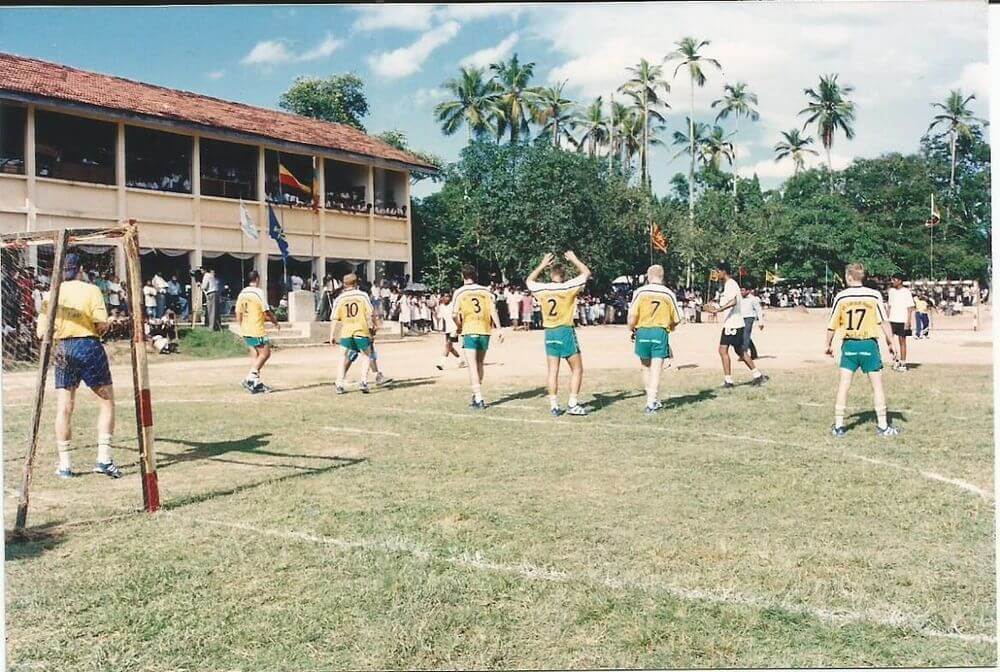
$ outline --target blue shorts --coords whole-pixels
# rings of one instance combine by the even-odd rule
[[[102,344],[96,337],[62,339],[56,342],[53,352],[55,368],[55,389],[77,389],[81,380],[91,389],[111,385],[112,379],[106,354]]]

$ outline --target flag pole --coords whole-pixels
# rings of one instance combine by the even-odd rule
[[[241,231],[240,235],[241,247],[240,254],[241,276],[241,288],[245,285],[246,273],[245,275],[244,244],[244,238],[246,234],[241,223],[240,230]],[[244,210],[244,205],[241,197],[240,199],[240,211],[241,221]]]
[[[280,154],[280,150],[276,150],[278,161],[278,173],[279,209],[283,236],[285,231],[284,222],[284,212],[282,207],[284,203],[283,190],[281,182],[281,168],[282,164]],[[288,292],[288,284],[287,261],[285,254],[281,254],[283,267],[283,279],[282,290],[287,298]]]

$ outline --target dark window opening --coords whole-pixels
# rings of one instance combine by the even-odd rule
[[[296,206],[311,206],[313,202],[313,182],[314,170],[312,157],[266,150],[265,155],[265,182],[266,198],[268,202]],[[279,170],[279,157],[281,169]]]
[[[27,111],[25,107],[0,103],[0,172],[11,174],[25,174],[25,146]]]
[[[191,164],[193,145],[193,137],[126,125],[125,133],[126,149],[126,186],[137,188],[179,193],[191,193]]]
[[[324,163],[325,193],[325,208],[353,212],[368,212],[371,207],[366,198],[367,168],[326,159]]]
[[[258,148],[254,146],[244,145],[214,140],[202,139],[200,143],[201,183],[201,191],[203,195],[236,199],[257,200],[257,182]]]
[[[405,183],[403,174],[395,171],[385,170],[375,170],[375,195],[374,206],[375,214],[382,216],[395,217],[406,217],[407,204],[403,202],[405,195]]]
[[[116,124],[40,110],[35,113],[36,159],[38,176],[109,185],[115,184],[115,162]]]

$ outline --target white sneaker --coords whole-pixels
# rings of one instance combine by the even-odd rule
[[[588,415],[587,409],[583,406],[577,403],[576,405],[569,407],[566,412],[568,415],[579,416],[584,416]]]

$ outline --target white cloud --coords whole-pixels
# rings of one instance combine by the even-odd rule
[[[354,30],[366,32],[389,29],[417,31],[424,31],[430,29],[432,25],[454,21],[462,23],[504,16],[515,18],[524,10],[524,6],[512,3],[475,4],[471,3],[442,5],[422,4],[403,4],[385,3],[381,4],[356,7],[358,16],[353,25]]]
[[[435,50],[452,40],[458,33],[461,25],[453,20],[423,33],[413,44],[387,52],[380,52],[368,58],[369,65],[376,74],[387,79],[401,78],[415,73],[421,70],[423,64]]]
[[[276,40],[266,40],[257,43],[241,61],[244,65],[255,65],[268,66],[286,63],[292,61],[293,57],[286,47],[284,43]]]
[[[212,80],[218,80],[224,77],[227,71],[224,70],[217,70],[206,73],[206,77]]]
[[[964,95],[975,94],[977,100],[985,102],[989,100],[990,88],[990,68],[987,62],[974,62],[964,66],[958,80],[950,88],[960,88]],[[987,112],[984,108],[977,111],[978,116],[987,117]]]
[[[353,26],[356,30],[365,31],[388,29],[424,30],[429,28],[434,9],[433,5],[375,4],[355,8],[360,14]]]
[[[257,43],[241,61],[244,65],[253,65],[266,67],[295,62],[303,62],[317,60],[327,57],[343,45],[343,41],[335,39],[331,34],[327,33],[323,40],[314,47],[299,54],[294,53],[286,45],[285,41],[279,40],[266,40]]]
[[[335,39],[328,32],[322,42],[315,47],[301,54],[297,59],[301,61],[307,61],[318,60],[327,57],[343,45],[343,41]]]
[[[414,105],[418,107],[422,107],[444,100],[448,94],[446,90],[442,88],[420,88],[415,93],[413,99]]]
[[[513,33],[494,46],[482,49],[471,54],[460,61],[460,66],[465,67],[485,68],[492,64],[500,61],[504,59],[509,55],[519,39],[518,33]]]

